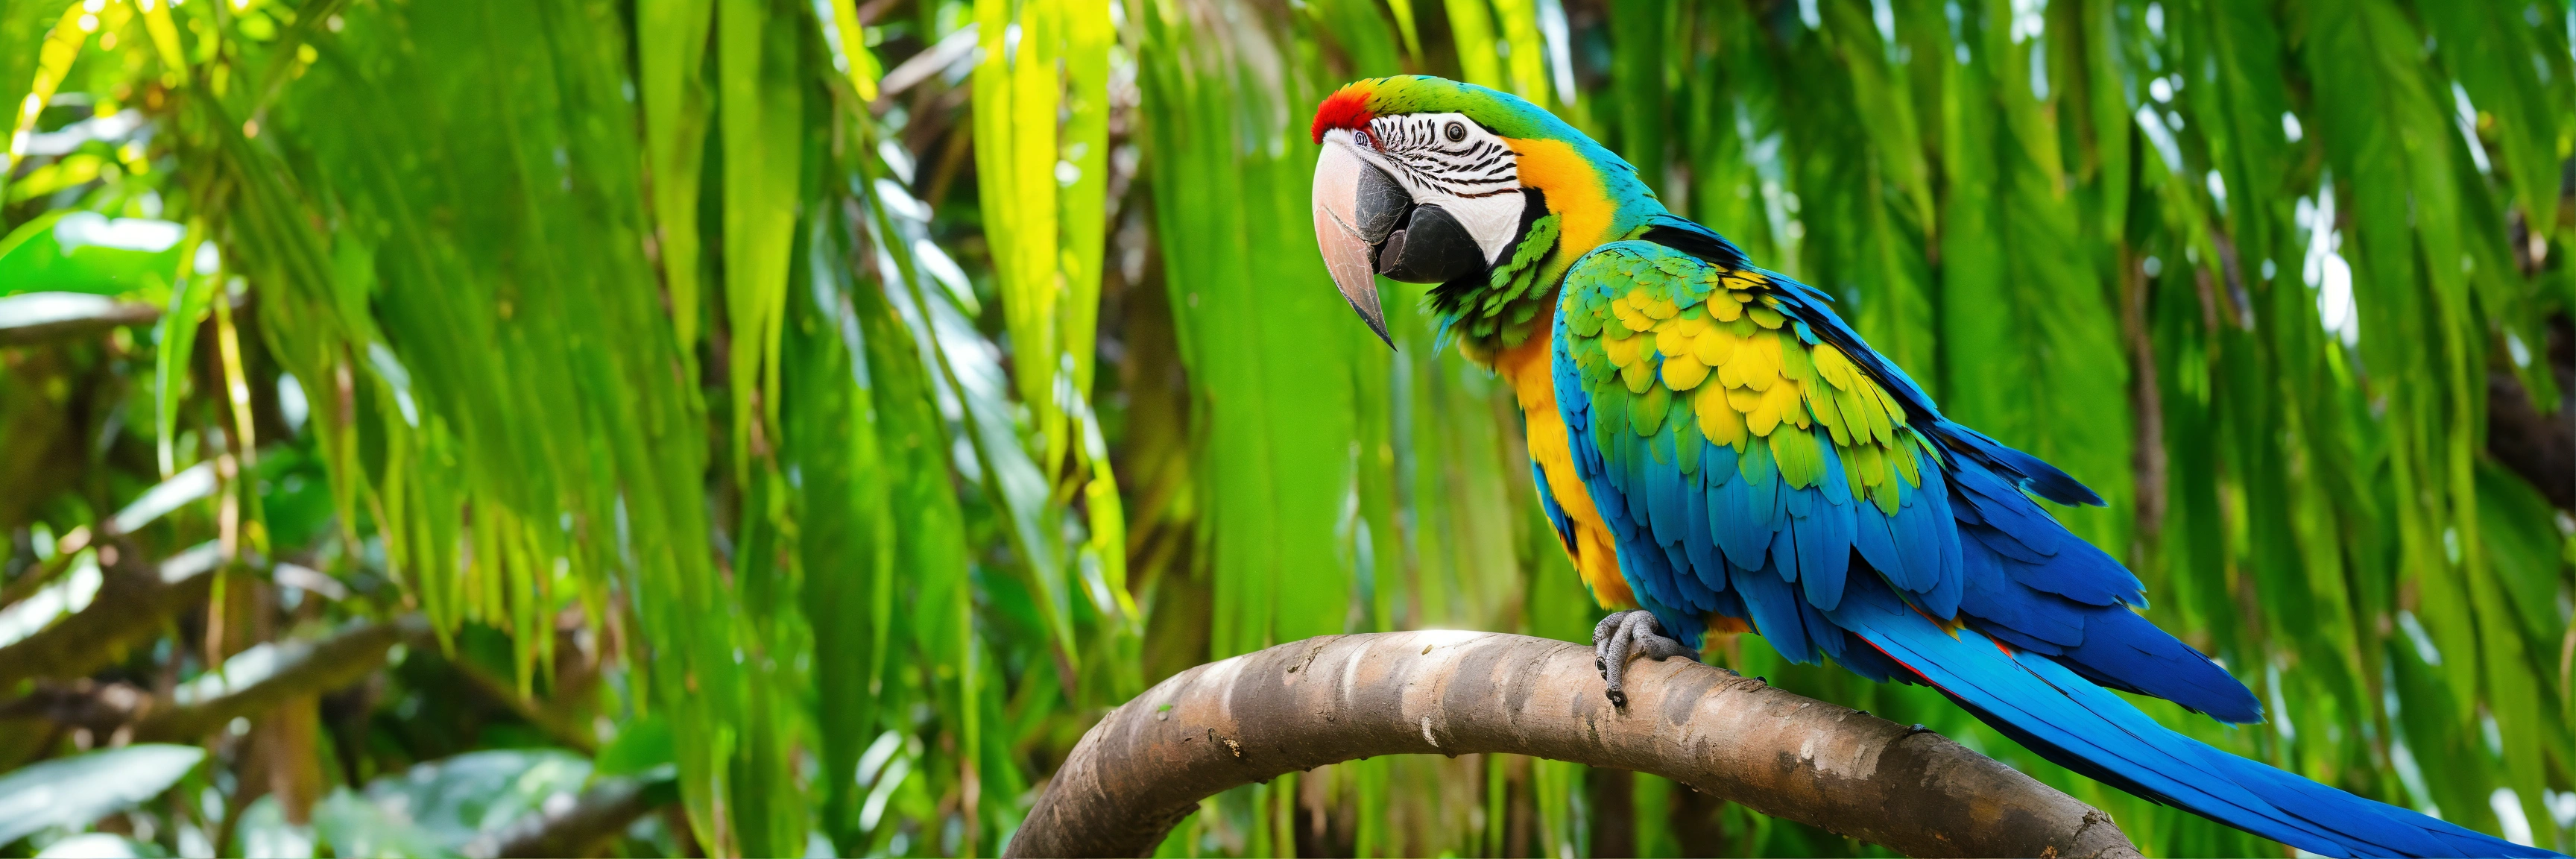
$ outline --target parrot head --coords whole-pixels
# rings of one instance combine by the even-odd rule
[[[1616,239],[1664,210],[1630,165],[1552,114],[1518,97],[1476,85],[1425,76],[1397,76],[1352,82],[1322,101],[1310,130],[1320,153],[1312,192],[1315,227],[1327,268],[1346,300],[1382,339],[1389,339],[1373,276],[1434,285],[1429,302],[1445,328],[1459,333],[1472,354],[1516,344],[1534,328],[1567,265],[1593,246]]]

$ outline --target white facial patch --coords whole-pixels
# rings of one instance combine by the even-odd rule
[[[1426,113],[1377,117],[1369,122],[1365,140],[1353,140],[1362,156],[1374,162],[1410,192],[1416,205],[1439,205],[1469,231],[1491,265],[1499,261],[1518,234],[1526,203],[1517,174],[1516,153],[1504,140],[1460,113]]]

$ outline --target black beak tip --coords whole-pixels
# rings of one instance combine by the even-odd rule
[[[1393,352],[1397,349],[1385,324],[1381,315],[1370,308],[1363,307],[1359,302],[1346,296],[1346,302],[1363,320],[1374,334]]]

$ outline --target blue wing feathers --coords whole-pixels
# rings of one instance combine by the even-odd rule
[[[1794,519],[1791,524],[1796,534],[1798,561],[1808,602],[1820,610],[1831,611],[1840,601],[1852,552],[1853,532],[1847,506],[1818,503],[1816,515]]]
[[[1799,579],[1801,572],[1798,562],[1793,531],[1785,527],[1774,532],[1773,542],[1769,551],[1770,567],[1784,583],[1796,583]]]
[[[1639,469],[1644,488],[1644,508],[1639,519],[1648,523],[1655,534],[1676,538],[1688,532],[1682,519],[1686,512],[1685,503],[1682,499],[1684,474],[1676,464],[1671,462],[1671,457],[1659,457],[1663,462],[1644,461],[1646,457],[1639,457],[1644,467]],[[1656,447],[1664,446],[1662,439],[1656,439]]]
[[[1631,521],[1640,525],[1650,524],[1653,512],[1654,494],[1652,490],[1658,475],[1674,471],[1668,467],[1658,467],[1633,435],[1621,434],[1612,444],[1623,453],[1620,463],[1628,479],[1622,485],[1634,488],[1625,494],[1628,500],[1628,513]]]
[[[2056,647],[2080,644],[2083,640],[2083,622],[2074,605],[2019,583],[2002,568],[2019,563],[1994,553],[1982,540],[1962,541],[1968,568],[1959,613],[1985,622],[1980,628],[1992,627],[1992,632],[2027,647],[2045,647],[2054,653]]]
[[[1911,568],[1900,560],[1889,519],[1875,505],[1859,504],[1853,515],[1855,529],[1853,547],[1860,555],[1863,563],[1887,576],[1894,585],[1906,591],[1919,593],[1930,589],[1930,583],[1914,577]]]
[[[1781,577],[1778,570],[1767,566],[1753,571],[1739,571],[1734,580],[1750,612],[1750,619],[1779,654],[1798,662],[1813,662],[1814,657],[1801,612],[1805,605],[1791,584]]]
[[[1981,527],[1972,523],[1962,523],[1961,529],[1962,533],[1977,540],[1992,552],[2012,559],[2025,565],[2042,566],[2049,564],[2051,560],[2050,554],[2040,551],[2002,529],[1990,527]],[[1961,506],[1974,507],[1970,504]]]
[[[2133,576],[2061,527],[2015,488],[2059,472],[1962,427],[1935,430],[1931,446],[1908,439],[1897,454],[1915,458],[1908,472],[1920,480],[1901,494],[1894,517],[1853,495],[1833,445],[1817,444],[1824,461],[1815,484],[1788,486],[1767,444],[1758,439],[1743,449],[1704,443],[1686,405],[1669,400],[1657,427],[1632,426],[1644,416],[1617,376],[1598,367],[1588,385],[1560,330],[1556,345],[1559,401],[1578,445],[1576,464],[1624,557],[1634,557],[1633,583],[1669,609],[1697,610],[1759,569],[1798,587],[1741,593],[1751,620],[1768,636],[1797,613],[1770,600],[1785,595],[1818,609],[1837,606],[1857,552],[1871,582],[1893,587],[1933,617],[1955,617],[1968,602],[1985,610],[1974,617],[2015,625],[2018,638],[2066,646],[2081,641],[2082,620],[2050,593],[2097,604],[2144,603]],[[1774,305],[1795,320],[1800,341],[1833,343],[1891,391],[1906,424],[1942,422],[1922,391],[1858,340],[1812,288],[1772,275],[1787,301]],[[1623,263],[1652,261],[1646,276],[1694,270],[1652,245],[1614,242]],[[1697,628],[1701,619],[1670,617],[1667,626]],[[2051,559],[2072,549],[2082,563],[2058,565]],[[1971,443],[1964,452],[1947,449],[1953,437]],[[1980,551],[1963,552],[1964,529]],[[1978,597],[1969,596],[1969,580],[1978,578]],[[2127,661],[2105,660],[2113,671]]]
[[[1740,474],[1739,455],[1732,446],[1711,444],[1702,439],[1702,475],[1706,488],[1711,491],[1738,478]]]
[[[2261,707],[2250,691],[2208,657],[2177,640],[2125,606],[2090,607],[2085,613],[2083,642],[2066,648],[2062,663],[2102,685],[2163,698],[2231,723],[2260,721]]]
[[[1790,518],[1801,518],[1815,515],[1816,509],[1822,502],[1821,491],[1800,491],[1795,488],[1787,488],[1779,494],[1788,518],[1784,518],[1778,523],[1784,526],[1789,524]]]
[[[1973,460],[1955,467],[1955,486],[1963,491],[1955,501],[1976,514],[1974,524],[1990,525],[1999,537],[2008,538],[2011,545],[1997,545],[1998,550],[2033,563],[2045,563],[2056,547],[2056,534],[2064,533],[2064,529],[2043,511],[2004,484],[2001,478]]]
[[[1713,592],[1723,592],[1727,587],[1728,578],[1721,551],[1716,546],[1711,528],[1711,500],[1713,493],[1704,487],[1705,477],[1694,475],[1694,481],[1704,485],[1691,487],[1683,496],[1688,535],[1685,544],[1692,569],[1703,586]]]
[[[1753,479],[1737,474],[1734,478],[1707,492],[1712,528],[1728,563],[1737,568],[1758,568],[1768,548],[1771,535],[1768,526],[1768,498],[1758,498]]]
[[[1835,445],[1821,442],[1818,446],[1822,461],[1821,479],[1818,484],[1825,500],[1838,507],[1847,507],[1853,503],[1851,488],[1847,483],[1841,456],[1836,452]]]
[[[2097,494],[2057,468],[2031,455],[2009,447],[1973,429],[1943,419],[1935,422],[1931,428],[1957,449],[1973,458],[1983,459],[1998,470],[2017,475],[2016,485],[2060,504],[2101,506],[2105,503]]]
[[[1914,494],[1914,502],[1900,507],[1897,517],[1889,523],[1894,536],[1900,560],[1907,569],[1906,579],[1914,584],[1930,583],[1928,593],[1935,596],[1955,592],[1955,583],[1963,574],[1943,547],[1945,541],[1956,544],[1955,528],[1942,516],[1948,506],[1935,501],[1931,479],[1934,470],[1926,468],[1924,490]],[[1954,611],[1958,600],[1952,596],[1946,599],[1935,599],[1925,606],[1926,610],[1946,608]],[[1911,592],[1926,593],[1927,588],[1908,587]],[[1936,616],[1949,617],[1949,611],[1936,611]]]
[[[2122,565],[2057,522],[2031,496],[2065,504],[2101,504],[2100,498],[2058,468],[1943,417],[1918,384],[1866,346],[1811,287],[1768,274],[1801,342],[1832,344],[1881,386],[1900,409],[1896,455],[1913,458],[1892,514],[1854,490],[1831,443],[1815,483],[1793,487],[1761,438],[1743,448],[1708,443],[1681,397],[1670,400],[1661,423],[1640,433],[1630,424],[1645,414],[1614,374],[1587,381],[1567,349],[1566,317],[1560,312],[1555,333],[1557,398],[1574,441],[1574,463],[1617,547],[1623,575],[1669,633],[1698,646],[1712,614],[1748,620],[1783,656],[1802,663],[1827,657],[1869,678],[1931,685],[2045,757],[2110,784],[2324,855],[2551,855],[2347,794],[2215,749],[2163,728],[2108,689],[2162,697],[2230,722],[2258,721],[2262,712],[2252,693],[2220,666],[2135,613],[2146,606],[2141,582]],[[1714,234],[1679,220],[1659,226],[1690,233],[1683,251],[1721,265],[1743,264]],[[1644,242],[1619,242],[1593,252],[1653,257],[1674,252]],[[1607,278],[1582,278],[1589,256],[1577,263],[1566,289],[1606,289]],[[1550,503],[1550,520],[1565,530],[1562,509]]]
[[[1948,500],[1947,483],[1939,467],[1926,467],[1923,472],[1925,490],[1923,494],[1933,511],[1932,519],[1935,524],[1931,538],[1940,558],[1935,570],[1940,579],[1924,601],[1925,608],[1942,617],[1954,616],[1963,599],[1966,578],[1963,542],[1956,528],[1937,526],[1952,515]]]
[[[1954,501],[1954,507],[1979,511],[1984,528],[1964,521],[1961,529],[1986,548],[2017,563],[2005,564],[2002,570],[2035,589],[2094,605],[2128,604],[2144,607],[2143,584],[2130,572],[2098,548],[2067,531],[2026,498],[2000,487],[1999,481],[1973,462],[1958,467],[1958,485],[1967,488],[1967,496]]]

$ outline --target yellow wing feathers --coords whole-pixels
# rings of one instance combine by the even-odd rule
[[[1643,438],[1667,430],[1670,409],[1686,409],[1688,421],[1712,443],[1731,446],[1740,454],[1757,442],[1765,445],[1783,476],[1795,487],[1814,485],[1827,466],[1827,444],[1854,495],[1864,495],[1892,516],[1898,506],[1898,486],[1920,486],[1913,455],[1894,455],[1915,444],[1904,429],[1904,412],[1886,390],[1832,343],[1807,343],[1763,273],[1723,270],[1691,258],[1626,256],[1594,279],[1594,303],[1575,295],[1566,311],[1580,314],[1586,302],[1606,311],[1597,320],[1599,352],[1627,397],[1628,429]],[[1596,397],[1622,392],[1600,388]],[[1572,333],[1584,339],[1583,324]]]

